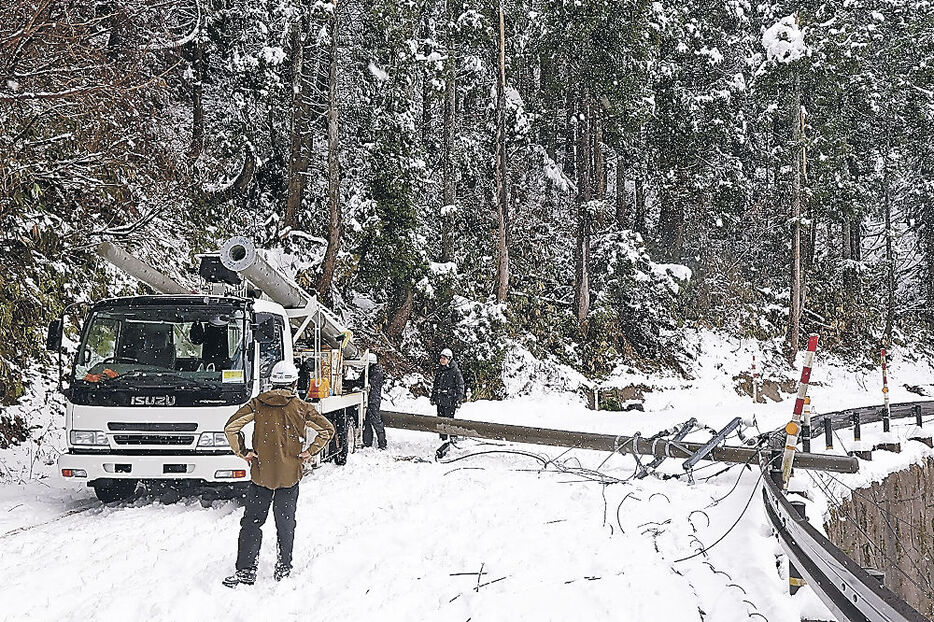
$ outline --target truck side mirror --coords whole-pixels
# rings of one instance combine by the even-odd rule
[[[63,337],[63,320],[60,318],[53,321],[49,324],[46,343],[46,350],[52,352],[60,352],[61,350]]]

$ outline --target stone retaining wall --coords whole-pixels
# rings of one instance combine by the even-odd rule
[[[885,571],[885,585],[926,617],[934,617],[934,486],[934,460],[928,459],[923,466],[913,465],[908,469],[892,473],[883,481],[866,488],[856,489],[847,500],[831,511],[830,518],[825,527],[829,539],[863,567]]]

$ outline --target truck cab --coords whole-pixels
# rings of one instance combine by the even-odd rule
[[[342,464],[358,442],[366,401],[367,383],[347,383],[357,388],[343,392],[341,379],[345,376],[365,377],[365,354],[352,350],[356,357],[344,357],[345,349],[328,336],[343,334],[332,326],[321,328],[322,313],[310,315],[284,306],[254,291],[251,295],[168,293],[101,300],[92,306],[81,329],[79,342],[63,392],[66,399],[65,425],[67,450],[58,460],[62,477],[87,483],[104,503],[130,497],[140,482],[172,483],[205,489],[248,483],[249,465],[233,453],[222,430],[228,420],[242,405],[270,387],[271,368],[280,360],[292,360],[308,369],[312,360],[309,383],[319,390],[302,394],[333,422],[339,433],[323,457]],[[60,350],[62,320],[50,327],[49,343]],[[318,302],[310,295],[304,312],[311,310]]]

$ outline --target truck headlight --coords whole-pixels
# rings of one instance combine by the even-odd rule
[[[92,431],[72,430],[70,433],[70,441],[72,445],[101,446],[107,446],[108,442],[106,434],[102,431]]]
[[[203,447],[229,447],[226,436],[223,432],[205,432],[200,435],[198,446]]]

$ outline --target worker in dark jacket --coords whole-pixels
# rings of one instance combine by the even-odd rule
[[[436,372],[432,392],[431,403],[437,405],[437,413],[439,417],[453,418],[456,410],[464,398],[464,380],[457,364],[453,359],[453,354],[450,349],[445,348],[440,354],[440,364]],[[444,441],[448,440],[447,435],[442,434],[440,438]]]
[[[276,581],[285,578],[291,571],[296,508],[303,463],[325,448],[334,434],[334,427],[312,404],[302,401],[295,393],[299,372],[291,362],[282,361],[274,366],[271,376],[273,389],[259,395],[237,411],[226,424],[224,431],[229,444],[234,453],[248,462],[251,468],[251,483],[245,499],[245,505],[238,542],[236,573],[222,581],[226,587],[255,584],[257,561],[262,541],[262,528],[272,504],[278,540],[278,557],[274,575]],[[254,423],[251,451],[245,448],[241,429],[250,422]],[[310,431],[317,434],[309,446],[305,447]]]
[[[382,387],[384,380],[384,369],[378,364],[376,354],[368,353],[368,365],[369,391],[367,407],[364,420],[363,441],[364,447],[371,447],[373,443],[373,434],[375,429],[379,450],[385,450],[387,446],[385,430],[382,420],[380,411]]]

